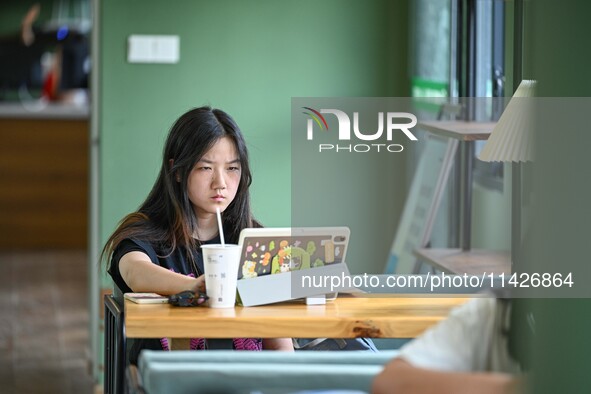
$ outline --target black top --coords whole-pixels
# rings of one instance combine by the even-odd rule
[[[114,282],[123,293],[133,292],[121,276],[119,268],[119,262],[122,256],[133,251],[143,252],[149,256],[151,262],[174,272],[186,275],[198,277],[204,273],[202,254],[200,248],[196,250],[192,250],[193,257],[195,261],[195,266],[187,259],[187,254],[186,249],[182,247],[178,248],[170,255],[166,255],[166,250],[160,246],[155,246],[147,242],[135,239],[124,239],[117,247],[114,251],[110,266],[108,271]],[[220,243],[220,238],[218,236],[210,240],[201,244],[211,244]]]
[[[187,258],[186,248],[178,248],[171,254],[167,256],[165,248],[136,239],[124,239],[117,247],[114,251],[108,271],[117,287],[124,293],[133,291],[122,278],[119,268],[119,262],[122,256],[129,252],[136,251],[142,252],[148,255],[152,263],[171,270],[174,272],[197,277],[204,273],[202,254],[200,248],[192,251],[195,262],[195,267]],[[161,340],[152,338],[148,339],[136,338],[138,339],[128,339],[127,344],[127,361],[133,364],[137,364],[139,354],[143,349],[162,350],[163,346]],[[201,243],[206,244],[220,243],[219,237]]]

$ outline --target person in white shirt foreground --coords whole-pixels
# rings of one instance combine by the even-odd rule
[[[457,308],[443,321],[403,347],[399,357],[387,364],[384,369],[374,380],[372,390],[373,394],[398,393],[426,394],[430,393],[445,394],[477,393],[482,394],[522,392],[524,380],[522,373],[527,364],[523,357],[516,357],[517,347],[528,346],[516,340],[516,328],[525,326],[532,335],[535,328],[532,312],[522,313],[521,304],[517,308],[515,300],[492,298],[476,298]],[[518,322],[520,314],[523,318]]]

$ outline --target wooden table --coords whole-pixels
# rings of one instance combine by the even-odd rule
[[[202,307],[188,308],[175,307],[165,304],[154,305],[136,304],[130,301],[125,300],[125,335],[129,338],[184,338],[193,337],[216,338],[251,337],[275,338],[282,337],[312,337],[345,338],[365,337],[378,338],[410,338],[415,337],[447,316],[451,309],[466,302],[469,298],[461,297],[438,298],[429,296],[421,297],[396,296],[382,297],[359,297],[342,295],[337,299],[324,305],[308,306],[301,302],[291,302],[255,307],[238,307],[230,309],[214,309]]]

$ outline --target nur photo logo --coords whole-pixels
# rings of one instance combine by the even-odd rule
[[[404,112],[377,112],[378,123],[377,131],[368,132],[360,130],[359,121],[359,112],[353,112],[353,122],[345,111],[337,109],[323,109],[317,110],[310,107],[301,107],[306,111],[302,113],[308,116],[307,123],[306,138],[310,141],[314,140],[314,129],[324,132],[331,132],[327,121],[323,114],[330,114],[335,116],[338,124],[336,135],[339,143],[335,144],[323,143],[318,144],[319,153],[330,151],[337,152],[351,152],[364,153],[372,151],[377,152],[381,151],[395,153],[403,151],[403,144],[390,143],[398,132],[413,142],[418,140],[410,130],[418,123],[415,114]],[[376,141],[372,143],[343,144],[339,142],[347,142],[353,139],[363,141]],[[388,143],[378,143],[384,134]]]

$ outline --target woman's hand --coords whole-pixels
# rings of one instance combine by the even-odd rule
[[[205,275],[201,275],[195,279],[195,285],[193,289],[193,290],[196,294],[198,292],[202,293],[206,293]]]

